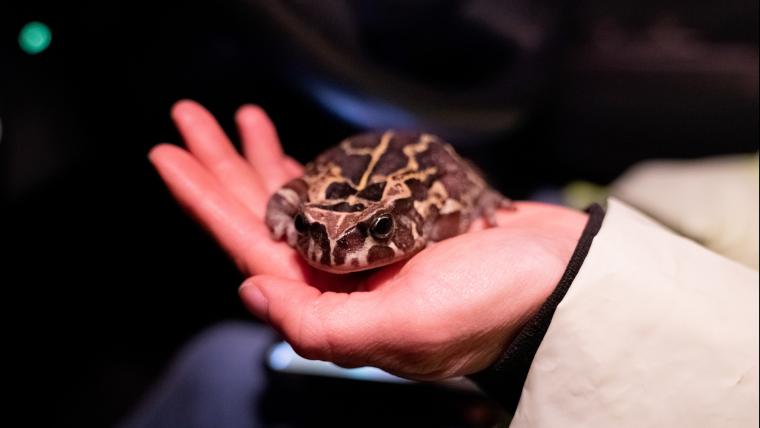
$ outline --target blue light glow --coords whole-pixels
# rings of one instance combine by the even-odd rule
[[[280,342],[271,348],[268,358],[268,364],[274,370],[282,371],[292,373],[363,380],[396,383],[411,383],[411,381],[392,375],[384,371],[374,367],[364,367],[349,369],[342,368],[329,362],[310,360],[305,359],[296,354],[290,345],[285,342]]]
[[[296,356],[289,344],[282,342],[275,345],[271,351],[269,357],[269,364],[273,369],[278,370],[282,370],[287,368],[292,362],[295,356]]]
[[[344,120],[362,128],[375,129],[399,128],[406,129],[416,128],[419,124],[413,115],[408,112],[380,100],[363,97],[358,97],[346,91],[318,81],[311,81],[306,84],[307,88],[323,106]]]

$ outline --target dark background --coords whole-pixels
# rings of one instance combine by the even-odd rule
[[[440,133],[478,163],[505,194],[519,199],[581,179],[605,185],[638,160],[653,158],[690,158],[758,150],[758,13],[756,1],[593,1],[567,2],[417,1],[276,2],[272,1],[4,1],[0,4],[0,161],[4,205],[2,282],[5,323],[6,387],[13,398],[9,407],[29,424],[110,425],[128,412],[180,345],[203,328],[224,319],[250,319],[237,298],[236,288],[243,279],[216,244],[178,208],[146,160],[148,149],[160,141],[181,142],[169,119],[170,105],[182,98],[194,98],[212,111],[234,139],[233,111],[249,101],[264,106],[277,126],[286,150],[303,162],[357,130],[389,126],[423,128]],[[48,24],[54,37],[48,50],[36,55],[25,54],[16,42],[22,25],[34,19]]]

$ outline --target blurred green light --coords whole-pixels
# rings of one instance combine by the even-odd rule
[[[23,51],[31,55],[37,54],[45,50],[50,44],[52,38],[52,34],[48,26],[41,22],[36,21],[32,21],[23,26],[19,34],[18,42]]]

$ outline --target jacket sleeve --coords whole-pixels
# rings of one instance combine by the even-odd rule
[[[760,190],[758,178],[760,171],[757,153],[753,156],[743,155],[722,156],[696,160],[652,160],[641,163],[633,167],[614,182],[610,189],[610,194],[652,217],[669,228],[698,242],[708,248],[757,270],[759,265],[759,222]]]
[[[615,199],[610,199],[604,220],[570,286],[557,308],[531,362],[511,427],[587,427],[758,426],[758,273],[678,236]]]

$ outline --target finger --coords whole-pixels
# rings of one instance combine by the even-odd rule
[[[241,157],[211,114],[201,106],[193,101],[184,100],[176,103],[172,110],[172,116],[190,151],[218,180],[230,193],[259,218],[263,218],[265,209],[269,194],[260,178],[256,175],[247,162]]]
[[[367,352],[374,348],[378,337],[383,337],[383,325],[378,315],[385,313],[376,306],[380,296],[369,293],[345,293],[323,292],[303,282],[271,276],[255,276],[245,281],[240,289],[241,298],[251,312],[269,323],[281,332],[299,354],[309,359],[323,359],[346,365],[367,364]]]
[[[285,156],[283,161],[285,170],[288,176],[288,180],[291,179],[302,176],[304,171],[304,167],[297,161],[289,156]]]
[[[151,150],[149,158],[176,199],[184,206],[213,234],[216,239],[238,263],[254,273],[268,273],[301,279],[300,270],[292,257],[292,250],[283,243],[277,243],[271,240],[267,227],[235,198],[192,156],[181,148],[167,144],[161,144]]]
[[[236,120],[241,137],[244,155],[252,165],[268,191],[272,193],[292,177],[287,168],[284,154],[277,135],[276,130],[270,119],[260,107],[253,105],[245,105],[239,109],[236,115]]]

